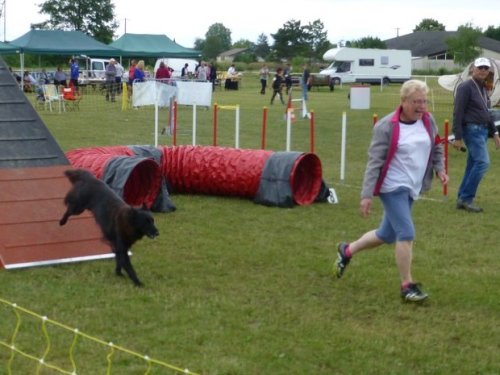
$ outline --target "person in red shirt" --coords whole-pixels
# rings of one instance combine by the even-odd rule
[[[171,72],[168,68],[163,61],[162,62],[161,61],[158,69],[157,69],[155,77],[158,81],[159,80],[166,82],[169,79],[171,78]]]

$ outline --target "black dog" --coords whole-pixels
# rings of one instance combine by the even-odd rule
[[[154,219],[150,212],[143,209],[137,209],[128,205],[103,182],[95,177],[88,171],[82,169],[66,170],[65,174],[73,185],[63,201],[68,208],[60,220],[59,225],[65,225],[70,215],[79,215],[86,209],[92,212],[103,234],[104,240],[108,242],[115,254],[116,262],[116,274],[122,276],[121,269],[125,270],[136,286],[142,285],[133,268],[127,251],[134,243],[145,235],[152,239],[160,234],[154,224]]]

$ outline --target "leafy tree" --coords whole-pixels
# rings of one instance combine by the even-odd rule
[[[436,20],[429,18],[424,18],[419,24],[414,27],[413,32],[422,31],[445,31],[445,26]]]
[[[264,59],[267,59],[270,54],[271,50],[270,45],[269,47],[268,37],[264,34],[259,34],[257,42],[255,48],[255,55]]]
[[[495,28],[494,26],[490,25],[486,30],[484,33],[484,36],[500,41],[500,26]]]
[[[47,0],[43,3],[39,4],[40,14],[45,14],[49,16],[49,19],[41,23],[32,25],[32,28],[58,29],[65,30],[78,30],[87,34],[104,43],[108,43],[112,42],[114,33],[118,26],[115,20],[114,7],[110,0]]]
[[[303,27],[305,35],[305,41],[311,47],[310,56],[317,59],[322,59],[323,54],[329,49],[331,48],[331,44],[327,38],[327,33],[324,29],[324,24],[318,19],[307,25]]]
[[[365,37],[358,40],[347,42],[347,46],[349,47],[358,48],[371,48],[386,49],[387,47],[385,43],[377,37],[373,37],[369,36],[370,37]]]
[[[480,55],[481,51],[478,45],[478,39],[482,34],[481,28],[474,28],[472,24],[468,23],[469,24],[462,25],[458,27],[456,36],[448,38],[445,41],[448,47],[449,51],[454,57],[455,64],[465,65]]]
[[[231,31],[227,28],[221,23],[216,23],[211,25],[205,35],[205,39],[202,43],[198,43],[204,47],[198,50],[202,51],[203,58],[208,60],[215,59],[220,53],[231,49]],[[195,41],[195,47],[198,48]]]
[[[305,55],[311,50],[307,42],[307,36],[304,29],[301,25],[301,21],[289,20],[274,34],[271,35],[275,41],[273,47],[274,52],[278,58],[290,60],[295,56],[300,55]]]

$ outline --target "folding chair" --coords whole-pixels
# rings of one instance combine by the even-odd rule
[[[63,88],[63,94],[62,94],[64,102],[68,104],[68,109],[73,111],[81,109],[79,107],[79,103],[82,98],[82,95],[78,92],[76,91],[75,86],[70,84],[70,86],[66,88],[67,87]]]
[[[60,113],[63,109],[65,111],[64,101],[63,100],[62,95],[60,95],[58,91],[56,86],[53,84],[46,84],[42,86],[45,103],[45,107],[47,108],[47,106],[51,112],[52,110],[52,103],[56,101],[59,105],[59,111]]]

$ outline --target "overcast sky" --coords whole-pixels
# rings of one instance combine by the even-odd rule
[[[305,25],[318,19],[322,21],[328,34],[328,40],[333,43],[349,40],[355,40],[368,36],[377,37],[383,40],[411,33],[414,27],[424,18],[432,18],[445,25],[447,31],[455,31],[458,26],[469,23],[484,30],[491,25],[500,28],[500,0],[422,0],[409,2],[398,0],[304,0],[300,1],[238,0],[229,1],[225,0],[204,1],[198,0],[175,1],[149,0],[111,0],[115,5],[115,16],[120,25],[116,32],[117,38],[125,32],[140,34],[164,34],[184,47],[193,47],[195,39],[200,38],[204,39],[208,28],[215,23],[221,23],[231,31],[232,42],[245,38],[255,43],[260,34],[266,34],[272,44],[271,33],[275,33],[286,22],[293,19]],[[38,14],[39,6],[44,0],[0,0],[0,5],[5,2],[5,16],[0,19],[0,39],[10,41],[29,31],[30,24],[45,21],[49,17]]]

